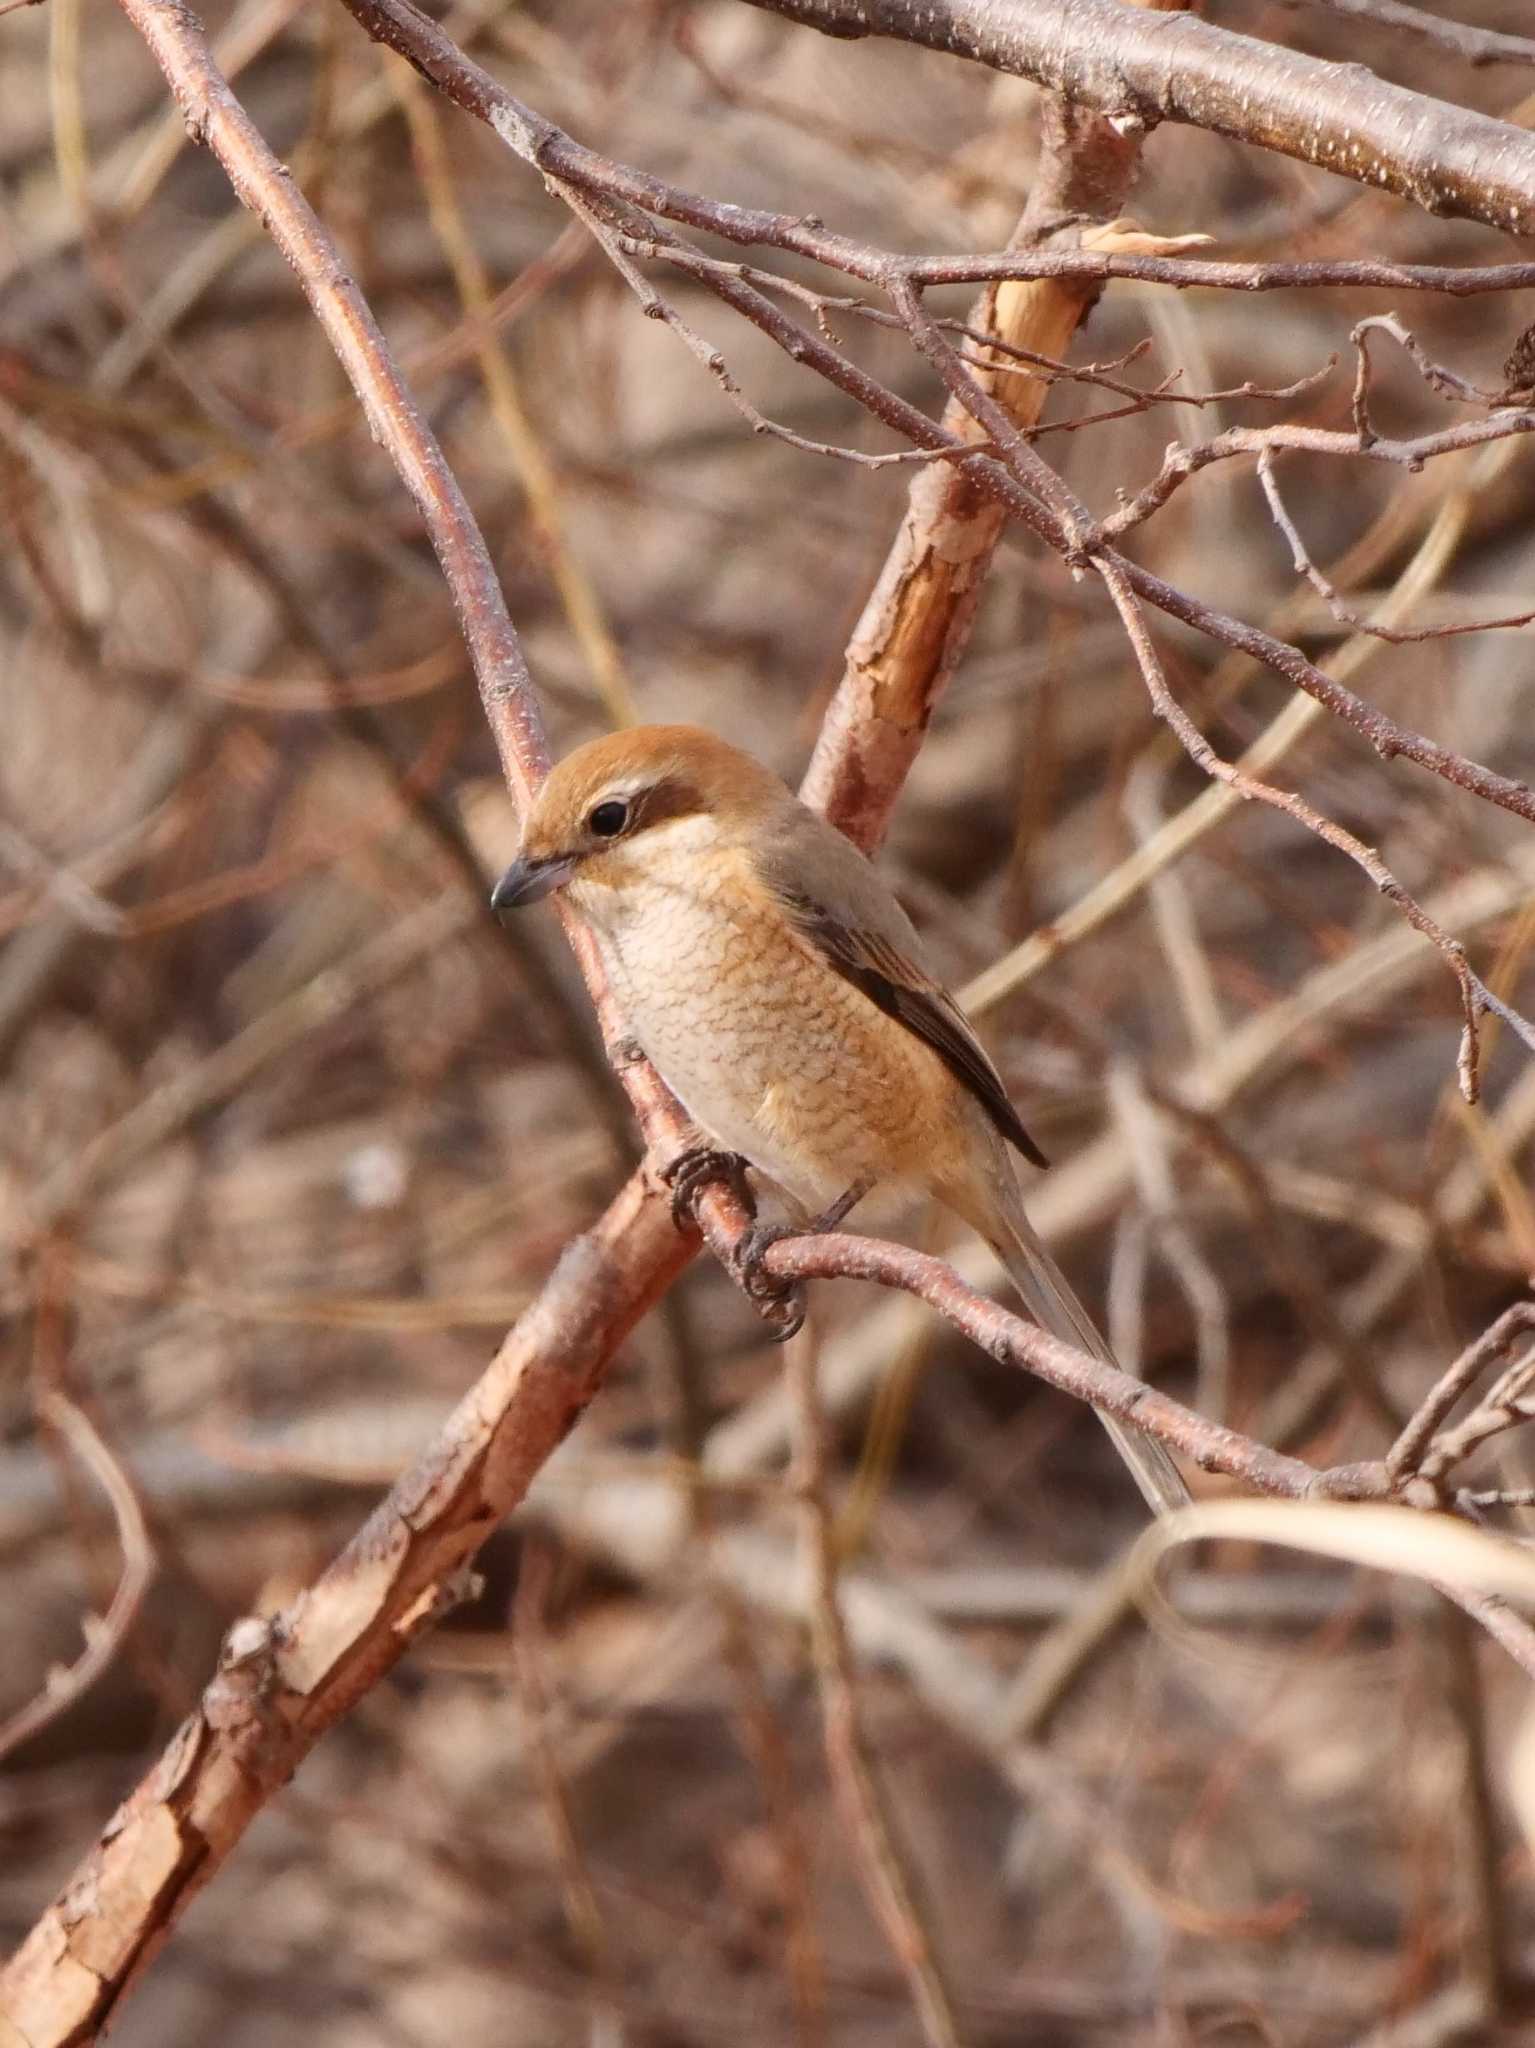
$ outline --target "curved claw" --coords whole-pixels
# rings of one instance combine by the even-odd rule
[[[739,1244],[736,1262],[738,1280],[742,1290],[771,1325],[774,1342],[785,1343],[801,1329],[807,1316],[803,1287],[769,1273],[762,1264],[770,1247],[781,1240],[803,1234],[800,1225],[754,1223]]]
[[[772,1303],[759,1303],[759,1312],[769,1327],[767,1333],[771,1342],[782,1344],[789,1342],[804,1326],[807,1311],[803,1291],[797,1286],[787,1284],[783,1294]]]

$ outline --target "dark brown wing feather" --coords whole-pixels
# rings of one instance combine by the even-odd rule
[[[885,1012],[927,1043],[980,1103],[1004,1137],[1033,1163],[1043,1168],[1048,1162],[1023,1126],[996,1071],[958,1007],[942,986],[886,938],[870,929],[853,929],[809,898],[780,884],[774,892],[794,926],[817,946],[835,970]]]

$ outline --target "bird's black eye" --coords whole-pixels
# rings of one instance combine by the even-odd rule
[[[587,822],[590,830],[599,837],[614,837],[623,831],[629,819],[629,807],[626,802],[611,798],[596,805],[590,813]]]

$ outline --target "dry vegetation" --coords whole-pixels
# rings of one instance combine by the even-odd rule
[[[0,1401],[1,1713],[29,1716],[0,1780],[0,1920],[10,1948],[195,1703],[231,1622],[290,1602],[414,1455],[640,1152],[572,957],[552,917],[496,927],[485,887],[516,837],[449,593],[411,505],[283,261],[187,131],[127,14],[107,0],[53,0],[0,17]],[[970,2044],[1411,2044],[1528,2038],[1535,1764],[1517,1743],[1531,1678],[1423,1585],[1229,1538],[1189,1554],[1142,1612],[1122,1600],[1142,1508],[1086,1409],[979,1352],[917,1302],[846,1283],[813,1295],[828,1462],[817,1474],[776,1347],[716,1262],[703,1261],[632,1332],[583,1422],[479,1556],[477,1584],[312,1754],[123,2005],[114,2039],[148,2044],[890,2044],[944,2036],[870,1905],[869,1857],[827,1789],[854,1708],[901,1840],[959,2038]],[[1271,806],[1223,800],[1158,717],[1110,591],[1012,524],[881,855],[957,986],[979,976],[994,1052],[1054,1165],[1034,1214],[1134,1369],[1213,1419],[1321,1468],[1378,1456],[1451,1357],[1520,1297],[1535,1265],[1535,1069],[1516,1026],[1479,1007],[1480,1103],[1461,1095],[1463,999],[1450,963],[1346,855]],[[207,15],[239,96],[340,244],[475,511],[517,622],[555,753],[620,717],[698,719],[800,775],[915,474],[808,452],[807,440],[876,455],[903,443],[678,270],[645,272],[788,438],[756,434],[666,319],[648,319],[600,242],[523,163],[332,6],[252,0]],[[1182,291],[1115,281],[1071,350],[1112,382],[1052,384],[1035,447],[1100,520],[1160,473],[1168,443],[1288,423],[1296,443],[1260,465],[1241,441],[1122,537],[1134,564],[1297,647],[1391,719],[1516,782],[1535,773],[1532,639],[1516,627],[1386,640],[1348,622],[1455,630],[1531,609],[1535,498],[1515,350],[1530,294]],[[461,44],[542,114],[625,165],[913,255],[1003,249],[1029,197],[1046,103],[1032,83],[890,41],[834,42],[735,1],[511,6],[470,0],[445,18]],[[1147,612],[1170,692],[1227,760],[1264,741],[1263,772],[1364,844],[1455,940],[1495,1004],[1535,1004],[1535,847],[1527,816],[1367,742],[1240,651]],[[1209,260],[1489,264],[1521,245],[1278,155],[1172,125],[1149,136],[1132,212],[1156,236],[1210,235]],[[1524,124],[1535,111],[1533,57],[1483,66],[1365,13],[1223,0],[1211,18]],[[1356,323],[1393,313],[1446,383],[1384,327],[1367,335],[1375,432],[1465,441],[1416,465],[1325,451],[1355,433]],[[823,332],[934,419],[941,379],[904,333],[831,311]],[[820,1549],[839,1567],[852,1700],[804,1563]],[[1506,1494],[1532,1476],[1517,1434],[1454,1476]],[[700,236],[699,247],[844,294],[856,281]],[[1460,22],[1516,31],[1519,0],[1459,0]],[[963,319],[970,286],[929,292],[928,310]],[[1322,580],[1296,574],[1287,518]]]

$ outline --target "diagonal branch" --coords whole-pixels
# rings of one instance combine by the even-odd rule
[[[420,512],[459,615],[485,711],[513,800],[522,808],[547,771],[550,756],[529,672],[486,546],[470,508],[330,235],[241,105],[215,61],[197,16],[170,0],[123,0],[124,9],[160,64],[189,128],[215,154],[242,202],[257,214],[292,268],[360,401],[375,439],[386,449]],[[679,1108],[647,1064],[629,1061],[619,1072],[652,1149],[664,1154],[680,1149],[687,1126]],[[623,1034],[589,935],[570,917],[565,925],[611,1046]],[[715,1186],[702,1198],[711,1241],[728,1252],[749,1220],[729,1190]]]
[[[93,2040],[195,1894],[219,1869],[262,1807],[314,1745],[457,1599],[468,1560],[514,1506],[593,1396],[616,1347],[687,1263],[690,1248],[636,1177],[625,1187],[589,1234],[572,1242],[540,1294],[441,1432],[318,1581],[285,1613],[237,1623],[226,1641],[221,1668],[159,1762],[119,1809],[69,1885],[0,1975],[0,2008],[31,2048],[57,2048]]]
[[[980,383],[920,302],[925,266],[886,255],[787,216],[755,215],[750,232],[856,272],[880,286],[954,398],[991,439],[970,450],[962,434],[879,382],[820,335],[800,325],[735,270],[704,258],[684,238],[654,220],[639,238],[631,226],[614,230],[625,247],[660,258],[694,276],[776,342],[796,362],[817,373],[921,449],[954,451],[953,474],[974,480],[1056,553],[1081,566],[1095,558],[1111,559],[1144,600],[1233,649],[1250,655],[1352,725],[1384,759],[1401,756],[1517,815],[1535,822],[1535,791],[1398,723],[1329,676],[1287,643],[1190,596],[1104,546],[1110,527],[1095,528],[1087,509],[1019,432],[998,399]],[[389,45],[562,189],[566,184],[634,209],[646,206],[723,234],[746,219],[745,210],[711,202],[683,203],[675,189],[587,150],[520,102],[406,0],[342,0],[371,36]],[[1527,415],[1512,412],[1499,420],[1509,433],[1523,432]],[[1141,11],[1116,0],[1093,0],[1138,17]]]
[[[1420,4],[1404,4],[1404,0],[1281,0],[1283,4],[1298,10],[1308,4],[1320,5],[1324,10],[1396,30],[1437,45],[1474,66],[1504,63],[1535,66],[1535,40],[1449,19]]]
[[[1535,233],[1535,141],[1526,130],[1384,81],[1362,64],[1332,62],[1224,29],[1190,15],[1150,15],[1117,0],[749,0],[753,5],[840,38],[885,36],[954,54],[1032,80],[1108,117],[1128,132],[1171,120],[1267,148],[1412,200],[1431,213],[1472,219],[1517,234]]]
[[[878,839],[884,790],[903,781],[970,640],[979,599],[1008,518],[1002,501],[963,469],[928,469],[912,480],[905,516],[848,643],[843,675],[827,708],[801,793],[868,851]],[[1026,208],[1011,241],[1020,250],[1052,242],[1104,250],[1158,246],[1117,219],[1140,168],[1140,142],[1086,111],[1052,99],[1045,109],[1040,155]],[[985,287],[964,328],[983,351],[970,367],[1020,430],[1037,425],[1051,388],[1042,377],[1017,375],[1008,366],[1021,357],[1061,356],[1095,304],[1098,286],[1068,279],[992,281]],[[989,439],[951,396],[943,424],[964,443],[989,446]],[[901,326],[897,312],[881,314]]]
[[[919,287],[1010,279],[1071,279],[1098,284],[1117,278],[1172,286],[1260,291],[1329,286],[1477,295],[1535,289],[1535,262],[1458,266],[1401,263],[1370,258],[1246,263],[1205,260],[1189,255],[1046,247],[1014,247],[990,253],[902,258],[827,228],[817,216],[783,213],[715,199],[600,154],[522,102],[461,50],[447,31],[408,0],[341,0],[369,36],[397,52],[454,103],[492,127],[505,144],[543,176],[594,197],[620,200],[649,214],[739,245],[773,247],[877,285],[895,264]],[[1136,12],[1125,0],[1098,0],[1118,12]],[[1525,130],[1509,129],[1524,149],[1535,150]]]
[[[320,1739],[460,1595],[473,1553],[511,1509],[597,1389],[611,1351],[681,1269],[689,1253],[663,1213],[630,1182],[589,1235],[573,1241],[540,1295],[446,1425],[323,1576],[282,1614],[237,1622],[226,1641],[221,1669],[161,1760],[114,1816],[103,1837],[0,1977],[0,2002],[31,2048],[61,2048],[93,2039],[195,1892],[214,1875],[260,1809]],[[1151,1386],[1068,1346],[966,1285],[945,1262],[902,1246],[836,1234],[781,1241],[767,1253],[767,1267],[782,1279],[860,1278],[920,1296],[987,1354],[1155,1435],[1194,1464],[1279,1498],[1375,1501],[1396,1497],[1411,1507],[1437,1507],[1436,1490],[1407,1475],[1398,1489],[1383,1461],[1323,1472],[1193,1412]],[[1535,1634],[1505,1609],[1482,1615],[1483,1597],[1476,1610],[1525,1668],[1535,1672]]]

